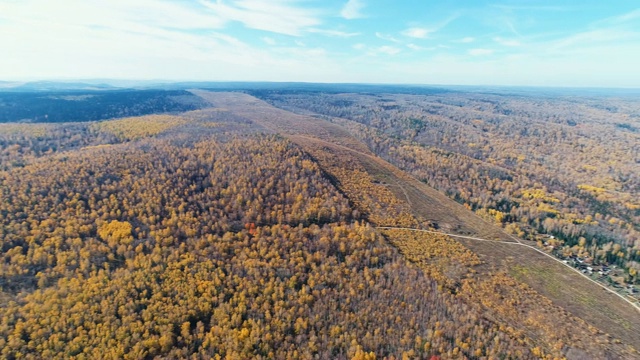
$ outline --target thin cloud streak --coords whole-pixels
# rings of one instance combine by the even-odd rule
[[[375,49],[374,48],[374,53],[377,54],[395,55],[401,52],[402,50],[396,47],[390,46],[382,46]]]
[[[474,48],[476,49],[471,49],[468,51],[469,55],[474,56],[485,56],[490,55],[494,53],[494,50],[490,49],[478,48]]]
[[[233,2],[233,5],[227,5],[219,1],[214,3],[210,1],[202,1],[201,3],[217,15],[226,20],[239,22],[251,29],[261,30],[276,33],[294,36],[301,36],[304,30],[320,24],[321,22],[319,15],[314,11],[300,7],[292,6],[290,1],[274,0],[238,0]]]
[[[361,0],[349,0],[343,7],[340,14],[343,18],[349,20],[363,18],[364,16],[362,12],[365,6],[364,2]]]
[[[398,43],[401,41],[397,39],[390,35],[381,33],[380,32],[376,32],[375,35],[377,38],[388,41],[396,43]]]
[[[262,37],[262,40],[267,44],[273,46],[277,44],[277,43],[273,38],[267,37]]]
[[[446,18],[431,14],[429,22],[414,22],[417,12],[410,10],[403,19],[371,2],[338,0],[329,5],[319,0],[198,0],[189,1],[147,0],[128,1],[72,0],[0,0],[0,40],[5,56],[0,58],[0,79],[68,77],[73,78],[90,77],[192,79],[208,80],[353,81],[377,82],[387,79],[391,82],[431,82],[447,73],[450,80],[442,83],[516,81],[523,85],[542,81],[531,69],[543,69],[542,64],[547,65],[549,81],[564,81],[566,86],[585,84],[613,86],[640,83],[636,64],[640,62],[637,46],[640,42],[640,9],[627,8],[608,12],[597,20],[597,15],[563,26],[542,26],[546,18],[554,15],[542,11],[532,15],[524,10],[495,8],[486,3],[480,12],[462,11]],[[464,79],[456,76],[456,65],[481,72]],[[420,61],[412,76],[406,76],[403,67],[412,65]],[[442,73],[430,73],[433,67],[442,69]],[[449,14],[456,9],[442,10]]]
[[[564,38],[549,42],[549,49],[555,51],[578,47],[591,47],[597,44],[613,44],[640,40],[640,32],[636,32],[624,30],[610,29],[599,29],[578,33]]]
[[[439,31],[445,27],[460,16],[459,14],[455,14],[447,18],[442,21],[435,26],[431,27],[423,27],[417,26],[406,29],[402,32],[403,35],[409,37],[419,39],[424,39],[428,38],[430,34],[434,33]]]
[[[504,46],[511,47],[517,47],[522,45],[520,41],[515,39],[507,39],[500,37],[494,37],[493,40],[494,41],[499,44]]]
[[[20,27],[19,24],[46,23],[53,27],[58,26],[72,25],[82,27],[102,28],[145,33],[156,32],[171,24],[171,28],[177,30],[218,29],[223,27],[226,21],[210,12],[198,10],[168,2],[155,0],[143,0],[133,3],[126,1],[116,0],[105,3],[94,0],[88,0],[80,2],[65,0],[53,2],[45,0],[23,0],[25,1],[4,3],[0,13],[0,18],[18,25],[18,29],[22,31],[28,31],[28,28]],[[34,11],[37,7],[38,11]]]
[[[594,27],[607,26],[627,25],[627,24],[636,20],[640,20],[640,8],[631,11],[623,14],[610,17],[603,19],[597,21],[592,24]],[[640,25],[639,23],[635,25]]]
[[[502,10],[513,11],[533,11],[556,12],[574,11],[577,8],[570,6],[547,6],[539,5],[541,6],[531,5],[516,5],[496,4],[492,5],[492,7],[497,8]]]
[[[460,43],[471,43],[475,41],[475,38],[473,37],[465,37],[460,39],[454,40],[453,41],[453,42]]]
[[[337,30],[325,29],[311,28],[307,30],[308,31],[306,32],[319,34],[333,37],[348,38],[349,38],[360,35],[362,33],[356,32],[346,32]]]
[[[429,34],[434,32],[437,30],[432,30],[424,28],[417,27],[413,27],[405,30],[401,33],[405,36],[418,39],[426,39],[429,35]]]

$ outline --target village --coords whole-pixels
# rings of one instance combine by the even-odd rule
[[[632,278],[622,269],[616,265],[611,265],[597,262],[591,257],[572,254],[567,255],[563,248],[554,245],[554,241],[546,241],[555,239],[550,235],[544,235],[540,241],[547,252],[561,260],[565,264],[578,270],[585,275],[596,281],[605,285],[619,294],[635,302],[640,302],[640,291],[637,286],[629,282]]]

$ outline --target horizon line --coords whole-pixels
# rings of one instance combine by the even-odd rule
[[[98,85],[94,82],[105,82],[111,86],[108,82],[119,82],[144,83],[149,86],[154,85],[189,83],[212,83],[223,84],[227,83],[246,84],[296,84],[319,85],[348,85],[381,86],[399,86],[422,87],[465,87],[488,88],[492,87],[499,88],[521,88],[544,89],[593,89],[640,90],[640,86],[609,86],[587,85],[529,85],[507,84],[461,84],[451,83],[447,84],[437,83],[367,82],[329,82],[307,81],[284,81],[262,80],[203,80],[181,79],[145,79],[123,78],[38,78],[36,79],[20,79],[10,80],[0,79],[0,83],[17,83],[21,85],[42,82],[56,83],[91,82],[86,85]],[[6,88],[0,87],[0,91]],[[12,87],[8,87],[5,89],[12,89]]]

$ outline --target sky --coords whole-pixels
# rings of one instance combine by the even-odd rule
[[[504,0],[175,0],[0,0],[0,80],[15,81],[36,80],[110,79],[201,81],[250,81],[486,85],[555,86],[572,87],[640,87],[640,1],[554,0]]]

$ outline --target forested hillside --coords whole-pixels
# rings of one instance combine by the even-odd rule
[[[400,148],[393,143],[401,139],[348,120],[334,119],[335,124],[285,112],[243,94],[214,95],[196,91],[214,106],[190,112],[122,118],[98,122],[0,124],[0,353],[3,358],[139,359],[144,358],[417,359],[542,359],[637,358],[635,331],[638,327],[635,309],[608,293],[582,297],[589,289],[578,281],[566,287],[576,290],[578,304],[566,303],[561,289],[542,293],[527,285],[544,262],[520,263],[512,273],[484,254],[447,235],[416,232],[398,227],[418,229],[439,225],[425,218],[422,209],[452,209],[432,201],[410,183],[407,175],[373,154]],[[460,228],[476,231],[485,222],[456,211],[440,215]],[[576,279],[561,273],[545,275],[556,286],[561,279]],[[501,229],[489,226],[482,233],[500,235]],[[598,311],[594,316],[577,317],[586,310]],[[368,141],[372,151],[350,134]],[[494,246],[514,246],[498,239]],[[464,212],[468,210],[440,195]]]
[[[535,240],[543,247],[597,278],[621,287],[639,283],[640,256],[640,102],[632,98],[525,95],[514,96],[476,93],[453,93],[431,95],[298,93],[299,92],[254,92],[259,96],[280,107],[302,113],[319,114],[344,127],[368,145],[371,150],[484,217],[500,225],[513,234]]]
[[[231,122],[226,114],[197,112],[186,115],[170,129],[141,136],[139,129],[167,123],[161,118],[132,119],[132,128],[120,136],[112,135],[110,123],[54,125],[47,134],[68,134],[55,140],[38,132],[42,125],[5,128],[3,149],[27,147],[22,164],[0,172],[2,199],[0,217],[2,243],[0,329],[0,347],[4,358],[120,358],[185,357],[190,354],[228,358],[371,358],[391,355],[427,358],[435,354],[448,357],[481,356],[531,358],[530,347],[447,292],[440,291],[433,280],[408,263],[367,224],[358,219],[345,197],[324,177],[316,164],[287,141],[272,135],[250,135],[255,130],[238,132],[246,124]]]
[[[631,348],[639,345],[635,335],[640,329],[637,306],[624,296],[591,280],[586,276],[523,241],[506,234],[497,226],[483,220],[468,209],[375,156],[341,126],[316,117],[298,115],[276,108],[247,94],[194,91],[214,106],[278,132],[298,145],[313,158],[347,197],[359,213],[378,228],[379,232],[410,261],[438,283],[438,288],[453,294],[485,317],[503,326],[505,330],[529,344],[533,353],[545,358],[564,357],[574,359],[618,357],[633,357],[637,353]],[[442,237],[443,232],[463,235]],[[618,338],[629,347],[623,351]]]

